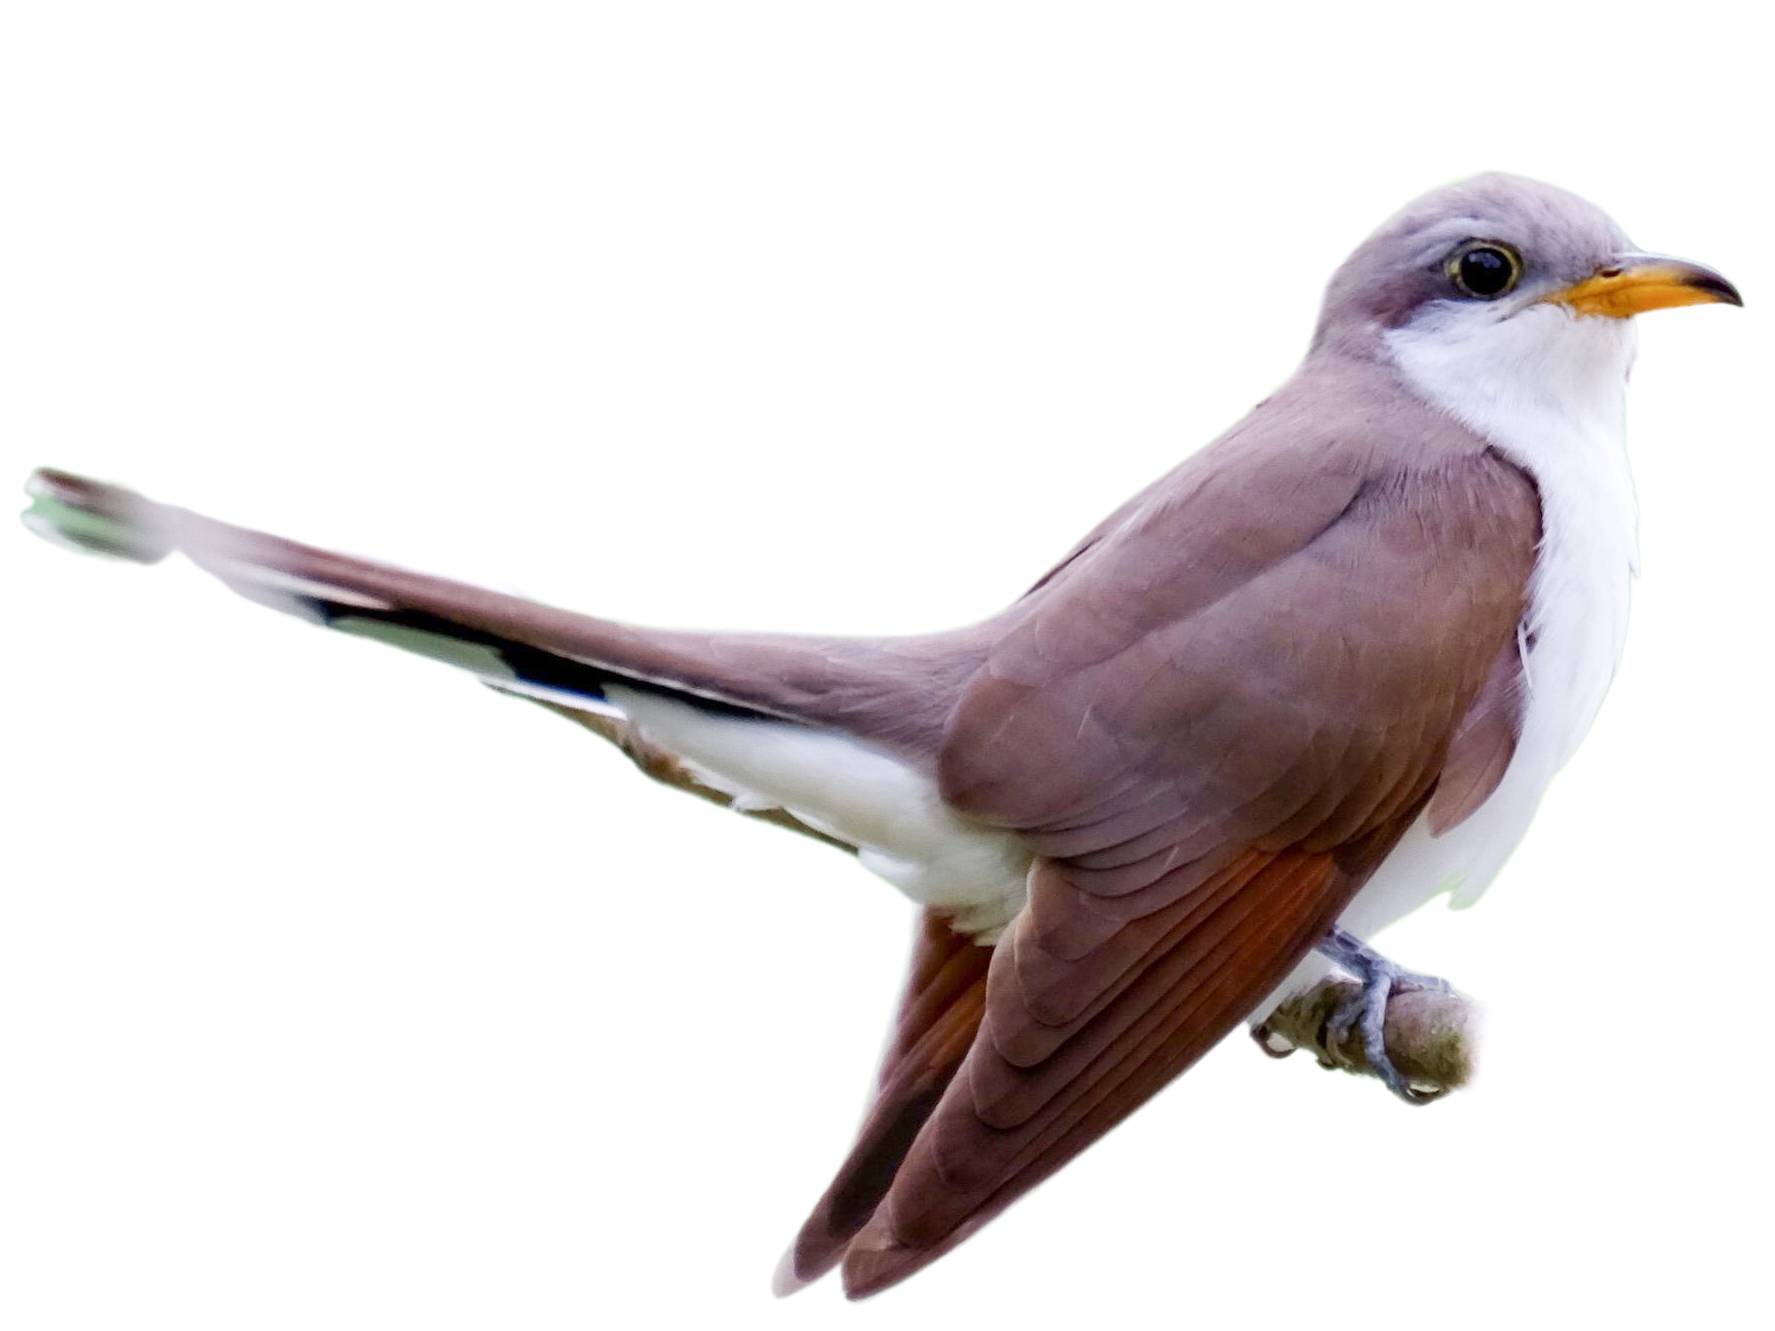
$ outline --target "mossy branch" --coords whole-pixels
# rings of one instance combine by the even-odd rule
[[[1425,989],[1395,994],[1388,1002],[1384,1031],[1387,1056],[1411,1084],[1437,1096],[1465,1085],[1472,1079],[1477,1054],[1479,1014],[1475,1004],[1458,993]],[[1301,1048],[1313,1054],[1322,1067],[1340,1069],[1362,1075],[1374,1075],[1357,1033],[1350,1031],[1340,1043],[1331,1037],[1331,1018],[1340,1006],[1357,995],[1361,987],[1352,979],[1334,975],[1283,1002],[1252,1034],[1265,1052],[1280,1058]]]

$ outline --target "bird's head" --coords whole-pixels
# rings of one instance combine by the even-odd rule
[[[1701,265],[1637,250],[1617,224],[1594,205],[1564,190],[1519,177],[1493,173],[1440,189],[1414,201],[1366,240],[1337,271],[1329,285],[1314,346],[1349,353],[1460,362],[1466,373],[1482,379],[1547,380],[1590,372],[1623,380],[1633,355],[1632,316],[1657,309],[1705,303],[1742,304],[1737,290],[1716,272]]]

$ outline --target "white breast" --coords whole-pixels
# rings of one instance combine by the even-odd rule
[[[1339,919],[1342,927],[1365,939],[1445,891],[1456,908],[1476,902],[1520,842],[1553,776],[1574,753],[1593,721],[1615,671],[1624,642],[1632,578],[1637,568],[1637,510],[1623,436],[1625,387],[1635,340],[1628,320],[1577,318],[1545,304],[1501,320],[1419,324],[1391,335],[1388,347],[1407,382],[1423,399],[1449,412],[1533,476],[1541,496],[1543,529],[1519,643],[1528,680],[1522,728],[1512,760],[1499,786],[1475,814],[1437,838],[1420,818]],[[1331,968],[1315,954],[1253,1015],[1260,1018],[1281,998],[1314,982]]]
[[[1361,935],[1382,927],[1441,891],[1451,891],[1454,906],[1470,905],[1481,894],[1520,841],[1550,781],[1584,739],[1613,677],[1624,643],[1633,573],[1637,570],[1637,512],[1624,438],[1624,388],[1634,353],[1634,334],[1627,320],[1574,317],[1557,307],[1541,304],[1505,320],[1463,329],[1433,326],[1394,333],[1389,346],[1406,379],[1424,398],[1450,412],[1532,475],[1541,495],[1543,528],[1522,635],[1527,694],[1521,735],[1505,778],[1486,804],[1464,823],[1437,839],[1420,822],[1353,904],[1345,925]]]

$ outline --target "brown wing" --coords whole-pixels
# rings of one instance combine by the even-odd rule
[[[1199,485],[1142,515],[1140,528],[1084,551],[996,648],[952,716],[941,771],[946,796],[972,815],[1023,831],[1039,855],[1029,902],[993,956],[980,1032],[845,1262],[846,1290],[860,1296],[894,1283],[935,1258],[1124,1117],[1232,1029],[1300,961],[1431,797],[1455,737],[1520,620],[1539,527],[1533,484],[1498,458],[1473,451],[1416,465],[1306,466],[1270,455],[1225,459],[1216,484]]]
[[[876,1096],[849,1155],[802,1227],[778,1271],[777,1292],[787,1293],[820,1277],[841,1259],[849,1242],[873,1215],[914,1139],[967,1054],[983,1015],[988,964],[993,950],[954,930],[945,915],[927,909],[921,916],[904,993],[879,1073]]]

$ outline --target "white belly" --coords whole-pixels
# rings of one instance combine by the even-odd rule
[[[1623,560],[1606,580],[1599,566],[1595,582],[1585,586],[1587,606],[1575,595],[1546,608],[1546,618],[1526,658],[1530,688],[1517,747],[1502,781],[1485,803],[1463,822],[1439,836],[1431,835],[1427,819],[1420,816],[1339,919],[1342,927],[1364,940],[1445,892],[1455,908],[1471,905],[1487,888],[1522,839],[1551,780],[1581,742],[1609,685],[1618,659],[1620,634],[1625,626],[1631,567]],[[1321,979],[1332,967],[1315,953],[1304,962],[1261,1011],[1266,1014],[1276,1001]]]
[[[1546,532],[1533,584],[1529,615],[1522,638],[1526,695],[1518,744],[1500,786],[1472,816],[1439,837],[1431,835],[1424,818],[1414,825],[1359,895],[1343,919],[1344,926],[1363,938],[1446,890],[1457,908],[1472,904],[1482,894],[1522,838],[1552,778],[1571,757],[1589,729],[1615,672],[1624,639],[1632,575],[1631,552],[1599,531],[1575,529],[1569,522]]]

